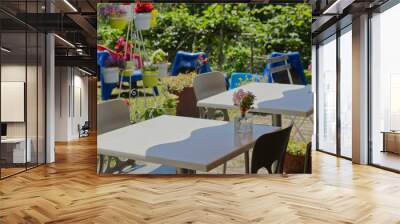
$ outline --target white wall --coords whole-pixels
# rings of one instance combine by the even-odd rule
[[[83,125],[84,122],[88,120],[88,78],[81,72],[75,68],[69,67],[56,67],[56,72],[55,111],[56,128],[55,137],[55,141],[70,141],[79,137],[78,128],[78,124]]]

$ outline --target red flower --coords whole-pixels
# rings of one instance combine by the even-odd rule
[[[134,10],[137,13],[148,13],[152,12],[152,11],[154,8],[152,3],[143,3],[137,2],[139,3],[136,3]]]

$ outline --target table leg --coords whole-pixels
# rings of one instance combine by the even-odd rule
[[[272,125],[274,126],[281,127],[282,125],[282,115],[280,114],[273,114],[272,117]]]
[[[245,173],[248,174],[250,173],[249,158],[249,151],[246,151],[245,154]]]
[[[196,174],[196,171],[194,170],[182,168],[177,168],[176,170],[177,174]]]

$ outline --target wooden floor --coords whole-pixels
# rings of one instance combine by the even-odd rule
[[[372,167],[353,165],[348,161],[320,153],[313,153],[313,175],[292,175],[288,177],[276,176],[241,176],[219,177],[208,176],[186,177],[153,177],[107,176],[99,177],[96,173],[96,149],[95,138],[91,137],[81,141],[57,146],[57,163],[40,167],[0,181],[0,223],[173,223],[350,223],[400,223],[400,175]]]

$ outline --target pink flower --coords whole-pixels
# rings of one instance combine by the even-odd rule
[[[242,89],[238,89],[240,90],[235,91],[233,95],[233,101],[234,105],[239,106],[240,106],[240,103],[243,98],[246,94],[246,92]]]

